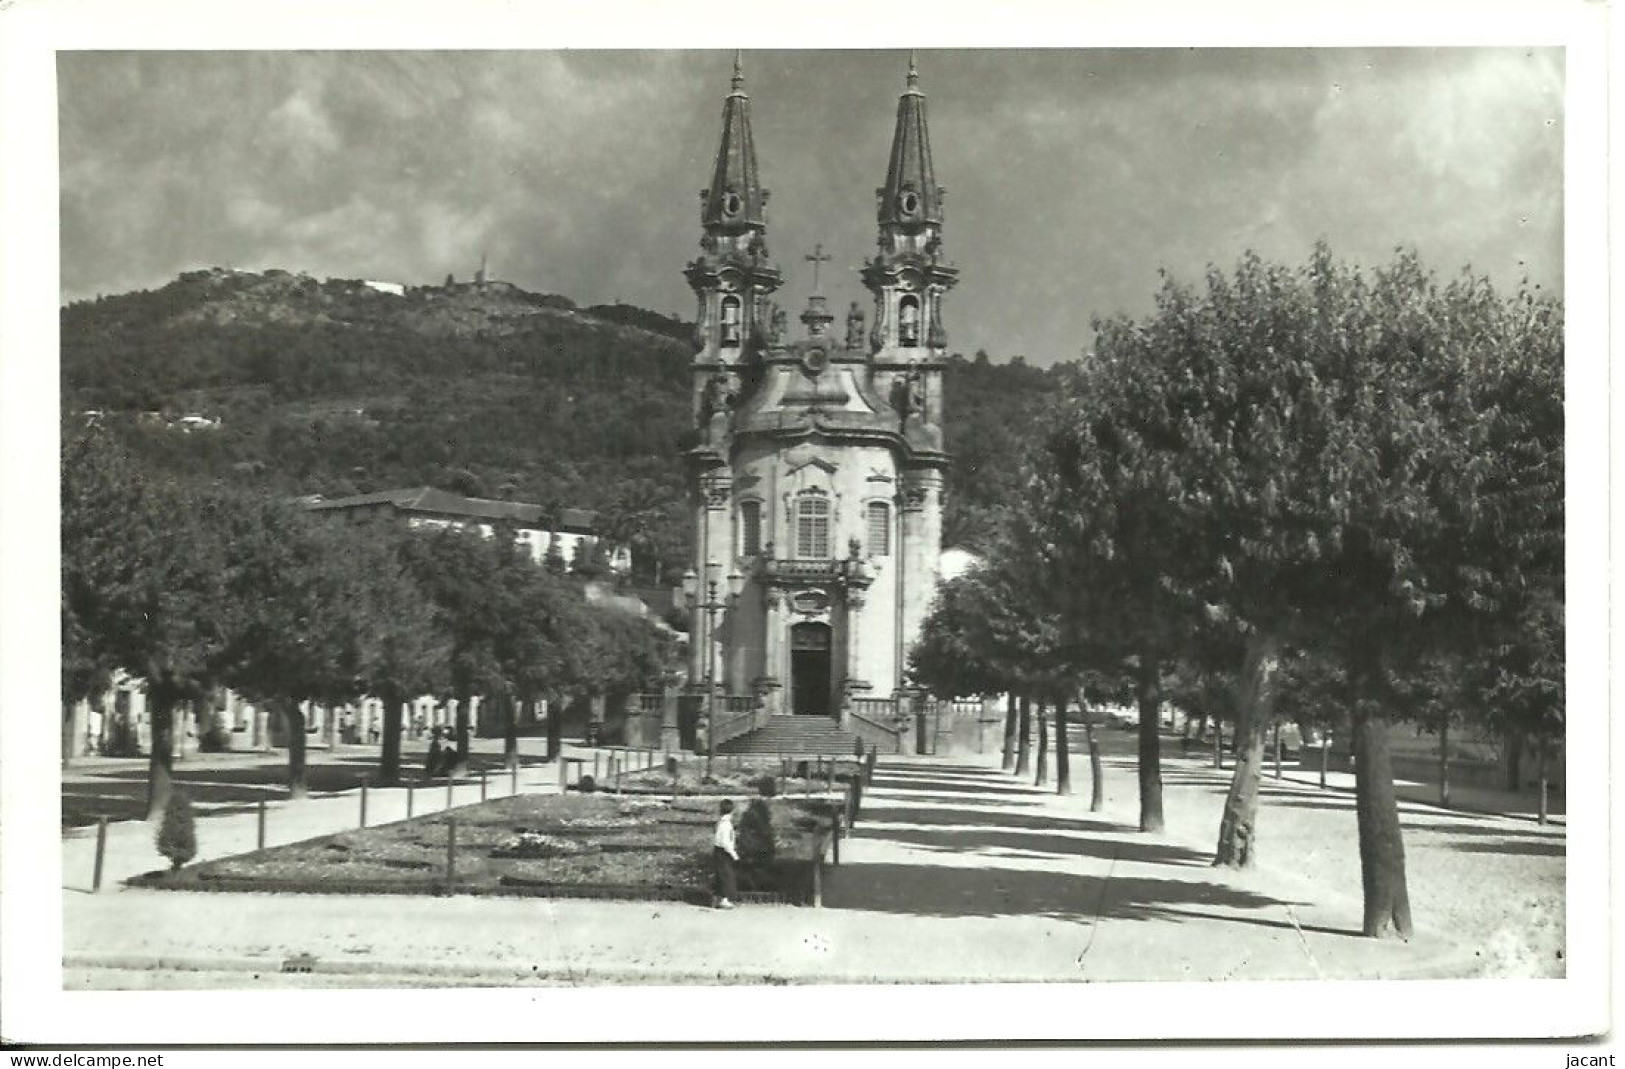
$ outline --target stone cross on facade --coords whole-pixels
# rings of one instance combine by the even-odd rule
[[[814,276],[813,285],[813,294],[817,296],[820,292],[819,275],[821,263],[830,261],[834,257],[824,252],[821,243],[819,243],[812,254],[804,256],[804,260],[813,263]]]

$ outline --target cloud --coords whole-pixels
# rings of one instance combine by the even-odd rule
[[[963,272],[946,310],[954,349],[1065,358],[1090,344],[1093,315],[1148,312],[1160,268],[1194,279],[1207,263],[1230,264],[1248,247],[1277,259],[1300,260],[1319,236],[1347,259],[1378,263],[1403,242],[1447,274],[1469,261],[1509,286],[1525,271],[1548,286],[1562,285],[1562,53],[1513,49],[930,50],[920,57],[939,177],[948,186],[946,248]],[[690,315],[692,301],[680,272],[698,237],[694,194],[707,181],[730,64],[725,52],[546,51],[479,53],[64,53],[60,62],[63,290],[67,298],[160,284],[189,267],[224,262],[421,283],[471,271],[486,250],[502,278],[586,302],[625,300]],[[837,257],[823,275],[830,301],[867,300],[853,270],[874,247],[873,187],[881,183],[904,62],[903,53],[777,51],[746,54],[760,165],[771,190],[769,243],[787,274],[780,300],[794,310],[811,287],[802,254],[818,242]]]
[[[305,86],[288,95],[268,116],[264,129],[275,151],[305,174],[312,174],[329,154],[340,149],[342,142],[339,132],[321,104]]]

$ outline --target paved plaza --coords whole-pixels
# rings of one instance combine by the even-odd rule
[[[1107,735],[1107,801],[1102,813],[1087,812],[1087,761],[1074,756],[1074,796],[1059,797],[981,761],[888,756],[881,761],[855,833],[825,880],[824,908],[745,907],[726,913],[682,904],[503,898],[186,893],[121,888],[117,880],[163,866],[141,821],[111,825],[102,892],[90,893],[94,839],[88,827],[64,836],[65,983],[70,987],[418,986],[627,983],[803,983],[1383,978],[1561,974],[1564,829],[1513,817],[1453,812],[1409,802],[1402,804],[1418,935],[1409,945],[1362,939],[1351,796],[1289,779],[1266,781],[1262,803],[1263,867],[1240,874],[1210,867],[1211,840],[1229,773],[1171,747],[1165,770],[1168,833],[1139,834],[1131,738]],[[296,803],[269,803],[266,838],[272,845],[356,826],[358,792],[337,790]],[[201,860],[251,850],[257,833],[254,809],[224,803],[197,825]],[[1461,897],[1489,870],[1516,888],[1505,908]],[[369,824],[405,817],[405,791],[369,791]],[[557,791],[556,765],[529,764],[517,779],[521,792]],[[435,812],[447,804],[443,786],[415,791],[414,812]],[[454,805],[478,801],[477,783],[455,787]],[[514,782],[504,775],[487,781],[488,796],[507,794]],[[216,778],[233,763],[194,774]]]

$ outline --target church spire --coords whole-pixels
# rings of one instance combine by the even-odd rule
[[[722,233],[736,234],[748,230],[761,230],[765,225],[765,204],[769,195],[760,185],[750,119],[750,100],[744,89],[744,77],[740,53],[735,51],[731,90],[724,103],[722,131],[710,187],[702,192],[702,223],[709,234]]]
[[[878,254],[863,268],[862,279],[875,297],[876,312],[870,347],[876,363],[914,363],[923,358],[941,359],[948,340],[943,317],[943,297],[955,284],[958,270],[942,257],[943,199],[946,191],[936,182],[927,125],[925,96],[919,87],[919,71],[911,51],[905,90],[900,97],[885,184],[877,190]]]
[[[883,230],[914,232],[942,222],[942,191],[935,181],[926,115],[926,99],[919,87],[919,76],[914,54],[911,50],[905,90],[899,100],[896,123],[885,185],[877,191],[879,222]]]

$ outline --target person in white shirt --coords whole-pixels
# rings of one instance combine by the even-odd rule
[[[713,842],[715,908],[724,909],[733,909],[732,898],[735,894],[735,866],[738,860],[733,819],[734,806],[732,800],[724,799],[719,806],[720,814],[716,826]]]

